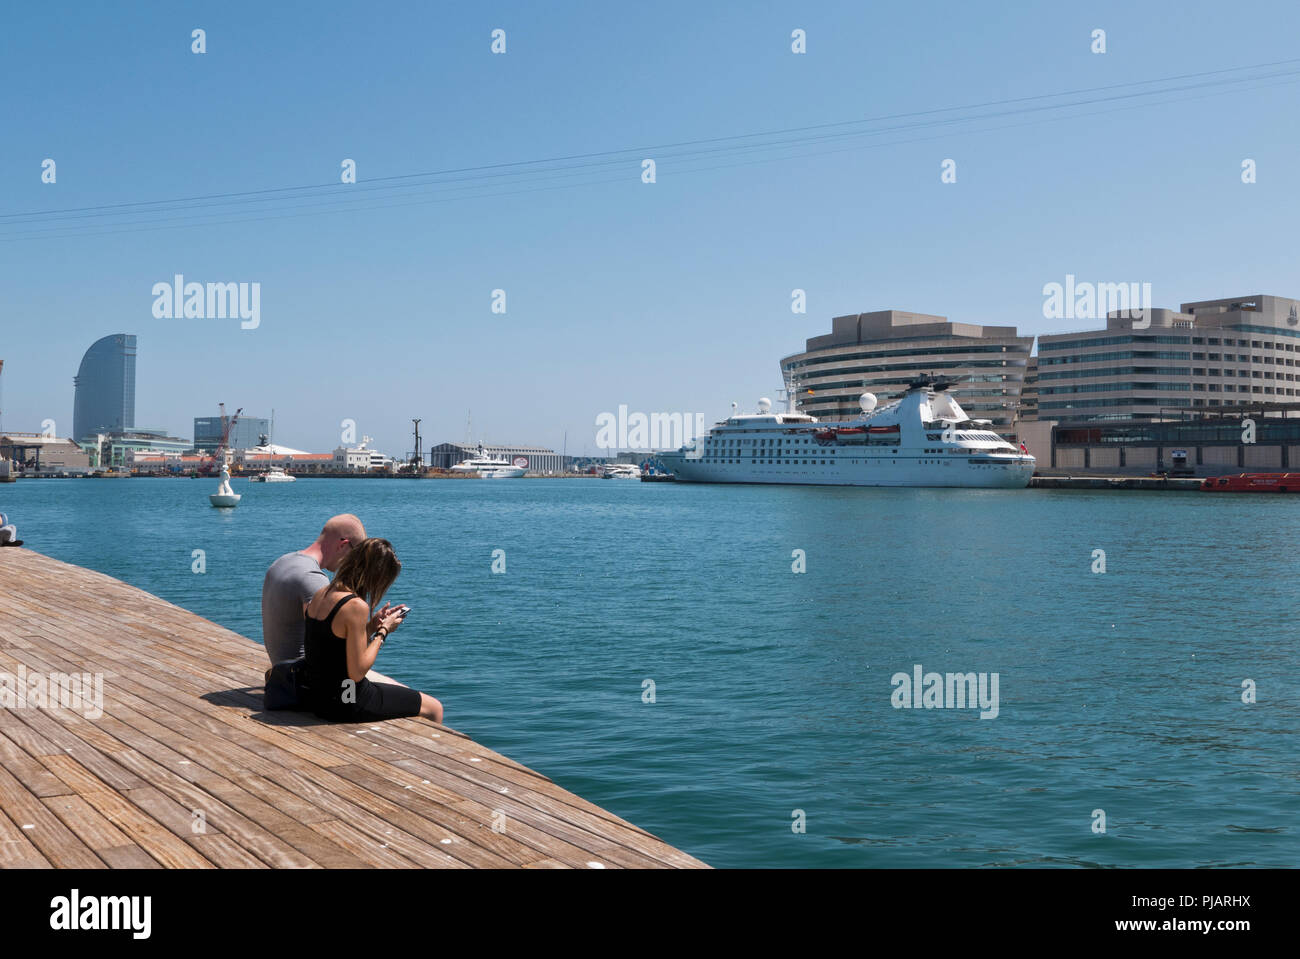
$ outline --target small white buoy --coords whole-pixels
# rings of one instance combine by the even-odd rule
[[[603,869],[606,867],[601,862],[591,861],[587,863],[587,867],[594,869]]]

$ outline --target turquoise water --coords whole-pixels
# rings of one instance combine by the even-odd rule
[[[0,502],[32,549],[118,577],[251,637],[260,638],[259,593],[264,567],[280,553],[309,544],[327,515],[350,510],[394,544],[405,568],[390,597],[413,608],[376,668],[440,697],[449,724],[716,866],[1296,866],[1300,760],[1297,756],[1296,542],[1300,533],[1300,497],[1146,493],[847,489],[651,484],[573,480],[498,482],[307,480],[281,485],[234,484],[246,497],[235,512],[206,505],[215,480],[27,481],[0,487]],[[998,673],[999,715],[981,720],[977,709],[895,709],[891,677],[920,663],[928,671]],[[1257,683],[1258,703],[1242,704],[1242,681]],[[206,550],[206,574],[190,571],[194,549]],[[506,573],[490,572],[495,549],[505,550]],[[791,572],[795,549],[806,551],[806,573]],[[1105,550],[1106,573],[1092,573],[1094,549]],[[792,831],[794,810],[804,811],[806,833]],[[1106,814],[1105,834],[1091,830],[1098,808]],[[655,703],[642,702],[646,679],[654,680]]]

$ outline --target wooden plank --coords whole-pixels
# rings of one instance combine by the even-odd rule
[[[20,826],[7,817],[2,807],[0,807],[0,868],[53,868],[49,860],[37,849]]]
[[[163,868],[161,864],[138,846],[133,845],[104,849],[98,853],[108,866],[115,869],[142,869],[146,868],[157,869]]]
[[[287,787],[321,807],[335,812],[337,818],[352,825],[381,842],[386,842],[400,854],[424,866],[437,867],[458,867],[461,863],[457,857],[442,850],[440,840],[447,835],[431,823],[421,823],[416,826],[425,836],[412,835],[393,823],[390,806],[330,772],[321,771],[316,778],[307,778],[297,773],[286,773],[282,780]]]
[[[386,843],[382,843],[347,824],[334,819],[313,823],[311,828],[324,835],[362,860],[373,866],[385,868],[417,868],[416,863],[400,855]]]
[[[133,845],[132,839],[118,829],[79,795],[63,795],[43,799],[44,805],[102,858],[104,850]]]
[[[502,809],[515,825],[515,832],[539,842],[536,847],[563,861],[570,861],[570,856],[563,854],[566,849],[578,850],[572,864],[577,866],[579,857],[583,865],[595,858],[605,864],[637,868],[661,865],[655,860],[599,835],[582,829],[568,822],[559,820],[524,803],[518,795],[502,794],[497,790],[462,779],[441,769],[412,760],[404,760],[396,765],[461,794],[477,803],[479,808],[491,810]],[[548,847],[541,844],[540,833],[562,842]]]
[[[9,770],[34,795],[41,798],[60,795],[72,794],[73,788],[54,775],[39,761],[25,752],[18,744],[0,731],[0,765]]]
[[[166,867],[210,868],[212,863],[121,795],[108,790],[83,794],[82,798],[158,862]]]
[[[30,792],[4,768],[0,768],[0,806],[20,830],[22,835],[56,868],[102,868],[104,863],[95,853],[35,796]]]

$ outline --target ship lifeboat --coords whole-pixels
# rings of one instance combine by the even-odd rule
[[[1201,489],[1206,491],[1239,492],[1300,493],[1300,473],[1266,473],[1244,474],[1206,478],[1201,485]]]
[[[898,438],[900,431],[899,425],[889,425],[829,428],[814,432],[814,440],[821,445],[828,445],[835,443],[842,445],[860,445],[872,439],[883,439]]]

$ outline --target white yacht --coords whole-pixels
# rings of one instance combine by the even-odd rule
[[[630,464],[609,464],[604,467],[602,471],[601,478],[606,479],[631,479],[640,480],[641,472],[637,466]]]
[[[251,482],[278,483],[295,482],[297,478],[287,473],[282,467],[274,466],[268,468],[265,472],[253,475],[249,478]]]
[[[1035,457],[1013,447],[993,430],[990,420],[971,420],[948,391],[955,383],[925,376],[912,383],[900,397],[880,407],[873,393],[860,396],[861,415],[848,421],[820,422],[814,417],[796,412],[773,413],[770,399],[760,399],[757,414],[734,414],[679,450],[658,456],[679,481],[696,482],[863,486],[1026,488],[1035,469]]]
[[[516,478],[524,477],[526,466],[514,464],[500,457],[494,458],[489,456],[480,444],[477,454],[451,467],[450,471],[456,473],[474,473],[482,478],[493,479]]]

